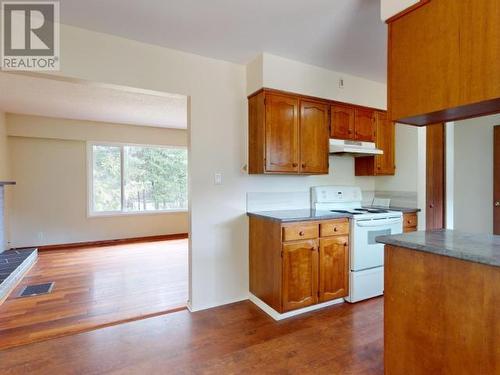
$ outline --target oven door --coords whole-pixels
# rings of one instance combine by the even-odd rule
[[[384,245],[376,242],[375,240],[378,236],[398,234],[402,233],[402,218],[386,218],[382,219],[370,219],[364,220],[362,219],[353,221],[353,243],[351,247],[351,271],[357,271],[382,266],[384,263]]]

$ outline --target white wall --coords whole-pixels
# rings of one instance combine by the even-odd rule
[[[401,124],[396,124],[395,129],[395,144],[396,148],[395,152],[396,170],[394,176],[383,176],[377,177],[375,182],[376,190],[381,191],[414,192],[416,193],[418,177],[417,173],[417,156],[419,151],[418,142],[418,127]]]
[[[384,21],[397,14],[409,7],[419,2],[419,0],[381,0],[381,19]]]
[[[386,85],[381,83],[350,75],[325,69],[265,53],[260,58],[262,58],[262,84],[265,87],[299,93],[318,97],[333,100],[383,109],[387,109],[387,102]],[[344,88],[339,88],[339,79],[343,78],[344,84]]]
[[[475,233],[492,233],[493,229],[493,127],[500,124],[500,114],[455,122],[454,135],[455,158],[454,163],[455,169],[454,180],[454,229]]]
[[[352,159],[334,161],[332,175],[320,177],[260,176],[249,176],[240,169],[246,164],[247,144],[247,95],[246,67],[132,41],[63,25],[61,29],[61,75],[94,81],[182,94],[190,96],[190,129],[191,267],[191,307],[196,310],[248,298],[248,223],[245,213],[246,207],[245,194],[252,191],[304,191],[309,185],[342,182],[374,185],[369,179],[356,179],[352,172],[346,176],[336,175],[336,171],[352,165]],[[366,87],[360,85],[347,97],[356,103],[377,106],[385,103],[385,86],[364,80]],[[221,172],[223,176],[223,185],[214,186],[214,172]],[[303,86],[295,84],[291,87],[292,91],[307,86],[306,77],[301,77]],[[322,82],[320,75],[314,75],[318,84]],[[293,74],[282,71],[290,80]],[[378,94],[374,94],[374,87],[378,87]]]
[[[149,236],[167,234],[184,233],[188,231],[188,212],[172,213],[164,213],[103,217],[87,217],[87,140],[185,146],[187,142],[187,132],[183,130],[176,130],[125,125],[7,114],[7,130],[9,135],[10,167],[17,185],[12,188],[9,201],[10,246],[15,247],[35,246]]]

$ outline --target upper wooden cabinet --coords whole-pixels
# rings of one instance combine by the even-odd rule
[[[331,105],[330,137],[333,138],[345,140],[353,140],[373,142],[375,130],[374,123],[374,111],[367,108],[359,108],[354,106],[344,105]]]
[[[249,97],[249,164],[248,169],[250,174],[328,174],[328,141],[329,137],[328,124],[328,105],[326,101],[309,99],[296,95],[264,89]]]
[[[278,172],[282,173],[293,172],[298,172],[299,168],[299,115],[299,103],[298,99],[280,95],[270,94],[265,99],[265,142],[266,146],[265,153],[265,170],[268,172]]]
[[[460,21],[459,29],[460,33],[460,103],[473,103],[500,98],[500,2],[496,0],[459,0]],[[497,107],[500,112],[500,103]]]
[[[331,113],[330,132],[330,138],[345,139],[354,139],[354,134],[355,128],[354,124],[355,118],[355,108],[348,106],[332,105],[330,109]]]
[[[300,138],[299,143],[300,145],[299,150],[300,162],[299,169],[300,173],[308,174],[323,173],[328,173],[329,166],[328,161],[329,146],[328,141],[329,136],[328,127],[328,105],[324,103],[314,101],[300,100],[300,111],[299,130]]]
[[[391,120],[410,124],[423,125],[500,112],[500,2],[492,0],[433,0],[404,15],[389,22],[388,91],[388,101]]]
[[[372,110],[366,109],[356,108],[355,113],[355,135],[354,139],[360,141],[375,142],[375,120],[374,116],[375,112]]]
[[[384,154],[375,156],[357,157],[355,160],[355,176],[362,176],[395,175],[395,124],[391,121],[389,121],[386,112],[376,111],[374,115],[375,121],[375,133],[376,147],[382,150]]]
[[[268,89],[262,89],[249,97],[249,141],[248,170],[250,174],[329,174],[329,138],[348,140],[374,142],[384,151],[384,155],[371,158],[372,162],[363,167],[356,157],[356,175],[387,175],[394,174],[394,124],[387,120],[386,112],[373,109]]]

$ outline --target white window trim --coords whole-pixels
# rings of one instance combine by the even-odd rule
[[[86,142],[87,160],[87,218],[100,218],[122,216],[137,216],[184,213],[188,212],[188,208],[184,209],[151,210],[147,211],[123,211],[125,197],[124,192],[124,147],[127,146],[149,147],[171,149],[183,149],[187,150],[187,146],[169,145],[138,144],[132,143],[108,142],[91,141]],[[111,211],[93,212],[93,201],[94,197],[93,192],[93,145],[104,146],[111,146],[120,147],[121,169],[121,191],[122,203],[121,201],[122,211]]]

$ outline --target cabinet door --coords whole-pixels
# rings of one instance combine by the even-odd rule
[[[394,122],[388,121],[386,112],[375,112],[376,122],[376,147],[384,151],[383,155],[375,155],[375,175],[394,175],[395,171],[395,127]]]
[[[319,264],[319,301],[323,302],[343,297],[348,295],[349,249],[348,236],[336,236],[327,238],[320,239]]]
[[[328,130],[328,106],[323,103],[311,101],[301,101],[300,106],[300,173],[324,174],[328,174],[329,137]]]
[[[355,112],[353,107],[341,106],[336,105],[332,105],[330,109],[331,113],[330,132],[330,137],[338,139],[354,139],[354,130]]]
[[[375,138],[375,128],[374,111],[365,109],[357,108],[355,111],[355,140],[363,141],[374,142]]]
[[[487,1],[467,0],[458,1],[460,14],[460,65],[460,80],[460,103],[464,104],[475,103],[500,97],[500,2],[496,0]]]
[[[283,173],[298,172],[299,168],[299,149],[298,145],[299,131],[298,127],[299,123],[299,101],[297,98],[273,94],[268,94],[265,101],[266,109],[266,123],[265,127],[266,137],[266,172],[279,172]]]
[[[318,249],[317,240],[307,240],[309,241],[292,242],[283,244],[283,292],[282,296],[283,300],[283,311],[288,311],[316,304],[318,300]]]
[[[431,1],[417,10],[389,24],[388,86],[388,105],[392,113],[390,119],[394,121],[412,116],[427,114],[447,108],[453,108],[458,104],[459,90],[461,79],[459,75],[460,59],[460,33],[459,28],[460,18],[458,9],[463,0],[452,0],[448,1]],[[479,19],[473,18],[478,25],[484,26]],[[478,1],[478,3],[488,3],[488,1]]]

